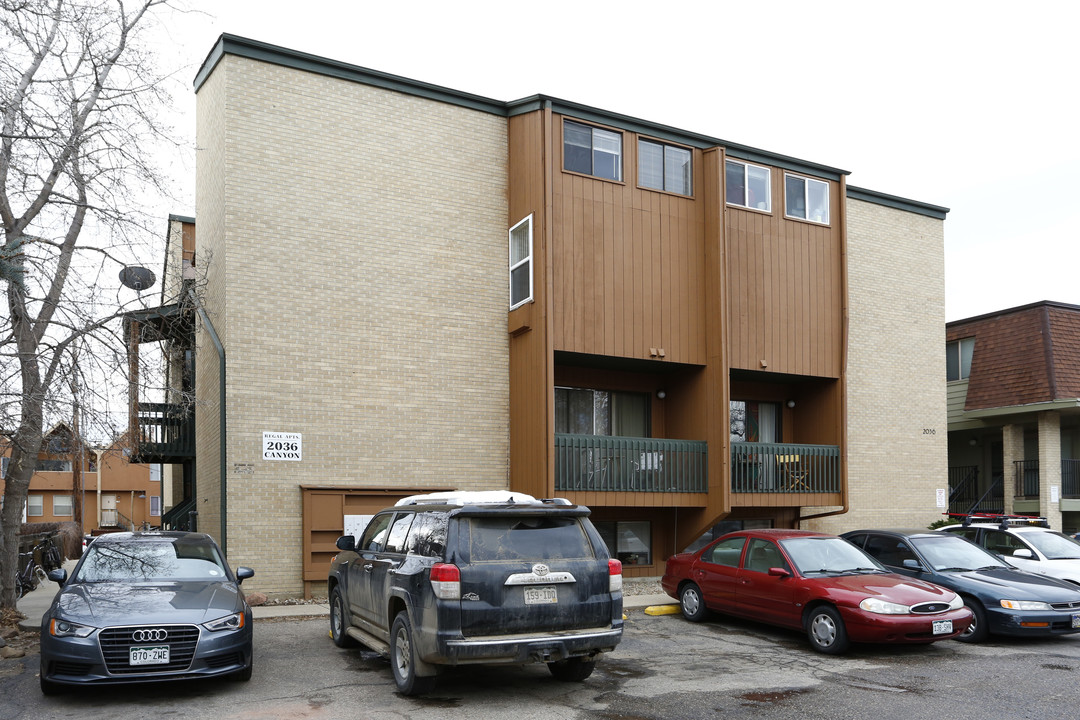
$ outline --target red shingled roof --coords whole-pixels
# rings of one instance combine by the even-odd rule
[[[1064,399],[1080,399],[1080,306],[1045,301],[972,318],[948,323],[946,329],[948,343],[973,336],[975,340],[965,410],[973,410],[1021,405]]]

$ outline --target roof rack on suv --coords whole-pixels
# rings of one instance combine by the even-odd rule
[[[524,493],[508,491],[449,491],[408,496],[396,502],[395,505],[415,505],[430,504],[453,505],[459,506],[481,504],[534,504],[548,501],[539,501],[534,497]]]
[[[946,513],[947,517],[962,518],[962,525],[966,527],[973,522],[999,523],[1002,529],[1019,526],[1030,526],[1050,528],[1047,518],[1026,515],[987,513]]]

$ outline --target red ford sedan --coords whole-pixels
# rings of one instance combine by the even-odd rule
[[[806,632],[814,649],[831,654],[843,653],[851,642],[880,643],[928,643],[955,637],[967,628],[973,616],[958,595],[937,585],[891,573],[869,555],[839,537],[801,530],[748,530],[727,534],[696,552],[678,554],[668,559],[662,585],[668,594],[680,600],[683,616],[692,621],[704,620],[711,610]]]

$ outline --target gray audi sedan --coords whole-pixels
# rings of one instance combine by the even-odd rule
[[[234,575],[213,539],[206,534],[179,532],[138,532],[101,535],[91,543],[69,579],[65,570],[52,570],[48,577],[62,586],[41,622],[40,683],[42,692],[49,695],[71,686],[181,680],[227,675],[239,680],[249,680],[252,672],[252,614],[239,585],[255,571],[240,566]]]

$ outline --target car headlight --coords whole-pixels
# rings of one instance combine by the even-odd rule
[[[878,598],[870,597],[863,600],[859,605],[861,609],[872,613],[890,615],[909,614],[910,610],[909,606],[899,604],[885,601]]]
[[[53,618],[50,623],[49,629],[50,635],[60,638],[65,637],[76,637],[83,638],[87,637],[96,630],[96,628],[75,623],[61,619]]]
[[[1048,603],[1036,601],[1023,601],[1002,599],[999,604],[1004,608],[1014,610],[1037,611],[1047,611],[1052,609]]]
[[[956,594],[949,604],[949,610],[955,610],[960,608],[965,605],[963,598]]]
[[[229,630],[237,630],[243,628],[245,624],[245,612],[240,612],[225,616],[203,624],[206,629],[213,632]]]

